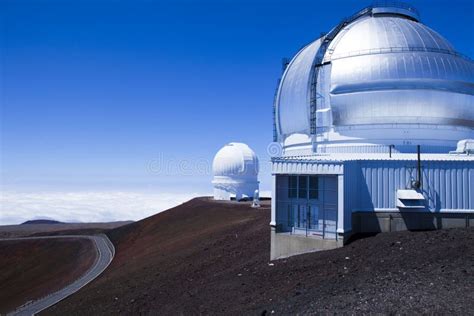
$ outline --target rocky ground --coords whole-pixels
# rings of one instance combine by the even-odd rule
[[[0,238],[22,237],[27,236],[55,235],[64,234],[79,234],[100,233],[104,231],[122,226],[131,223],[131,221],[126,221],[103,223],[49,223],[46,221],[28,221],[30,222],[18,225],[4,225],[0,226]]]
[[[62,288],[79,277],[93,264],[95,257],[95,250],[90,240],[74,239],[53,240],[48,240],[0,241],[0,314],[4,314],[31,300],[37,299]]]
[[[116,257],[104,274],[74,295],[42,313],[59,315],[120,314],[293,314],[347,313],[364,314],[474,314],[474,228],[423,232],[408,232],[388,233],[357,240],[343,248],[298,256],[269,263],[270,234],[269,225],[270,217],[269,204],[259,209],[251,209],[248,203],[218,202],[200,198],[141,221],[111,230],[108,234],[116,247]]]

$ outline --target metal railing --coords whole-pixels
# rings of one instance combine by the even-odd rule
[[[292,235],[297,235],[309,237],[318,237],[324,239],[332,239],[337,240],[337,224],[334,220],[332,223],[321,221],[317,224],[310,224],[309,221],[304,221],[302,225],[295,224],[295,221],[277,220],[276,229],[276,233],[286,233]]]
[[[277,202],[276,233],[287,233],[291,235],[302,235],[308,237],[319,237],[325,239],[333,239],[337,240],[337,210],[332,208],[318,207],[316,212],[310,210],[316,205],[300,203],[289,203],[286,201]]]
[[[334,54],[325,58],[325,61],[329,61],[329,59],[337,59],[351,57],[356,56],[376,54],[391,53],[414,52],[429,52],[445,54],[453,55],[459,57],[463,58],[470,61],[471,60],[469,56],[462,54],[452,50],[437,48],[415,47],[390,47],[388,48],[368,49],[364,50],[360,50],[352,51],[345,53]]]
[[[368,6],[371,8],[384,7],[388,7],[404,9],[409,11],[412,12],[418,16],[420,15],[419,11],[414,7],[408,3],[397,1],[386,1],[380,0],[382,1],[374,1],[372,5]]]

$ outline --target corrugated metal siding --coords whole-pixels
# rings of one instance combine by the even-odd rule
[[[410,188],[410,181],[416,178],[416,161],[353,161],[346,162],[344,167],[345,189],[345,206],[347,210],[356,211],[367,211],[377,209],[396,209],[396,190]],[[474,163],[467,161],[448,162],[444,161],[422,161],[422,192],[431,211],[450,210],[474,210]]]
[[[275,174],[343,174],[343,163],[341,162],[338,163],[334,162],[324,162],[322,163],[302,161],[278,161],[276,160],[272,162],[272,173]]]

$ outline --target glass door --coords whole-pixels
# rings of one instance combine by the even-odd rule
[[[294,232],[297,233],[302,234],[306,234],[307,229],[308,217],[307,215],[308,211],[307,205],[306,205],[302,203],[300,204],[294,205]]]
[[[308,221],[308,229],[310,230],[310,234],[313,235],[317,235],[322,236],[323,230],[323,213],[320,208],[318,204],[315,204],[310,202],[308,208],[309,212]]]

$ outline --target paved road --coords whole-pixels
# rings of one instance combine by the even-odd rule
[[[94,245],[96,246],[97,255],[93,265],[86,273],[69,285],[62,289],[38,300],[26,304],[18,308],[8,315],[33,315],[55,304],[76,292],[101,274],[108,266],[111,262],[115,254],[115,250],[113,245],[106,235],[101,234],[93,236],[75,235],[49,236],[16,238],[10,238],[0,239],[0,241],[13,240],[43,239],[62,238],[86,238],[92,240]]]

